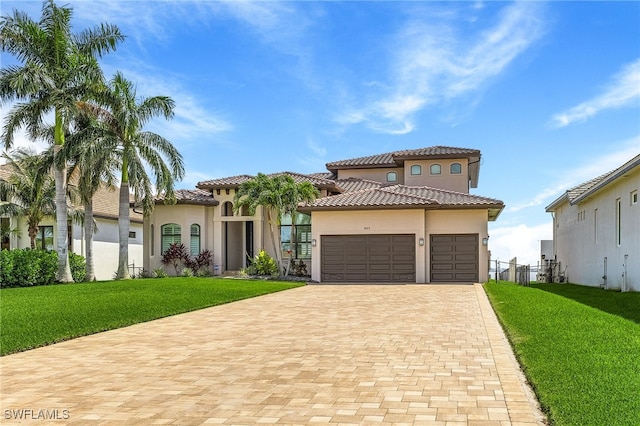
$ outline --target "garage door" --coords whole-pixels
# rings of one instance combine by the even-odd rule
[[[479,278],[479,259],[478,234],[451,234],[449,235],[431,235],[430,240],[430,282],[478,282]]]
[[[326,235],[321,237],[321,281],[326,282],[377,282],[381,283],[396,282],[415,282],[415,234],[403,235]]]

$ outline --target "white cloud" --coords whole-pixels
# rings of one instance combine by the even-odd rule
[[[564,127],[576,122],[583,122],[594,116],[602,111],[610,109],[615,109],[632,106],[638,106],[640,99],[640,58],[630,64],[624,66],[621,71],[614,76],[611,81],[601,94],[563,112],[553,116],[552,123],[553,127]]]
[[[381,133],[400,134],[411,132],[415,127],[413,116],[428,105],[445,103],[481,90],[494,77],[504,72],[507,67],[541,37],[544,29],[540,18],[541,6],[535,2],[517,2],[504,8],[495,25],[471,34],[461,35],[458,27],[461,21],[459,15],[450,11],[446,13],[437,13],[438,16],[414,18],[404,26],[397,36],[394,43],[396,47],[389,59],[391,66],[391,83],[386,89],[382,87],[367,105],[346,110],[335,119],[341,124],[363,123],[372,129]]]
[[[551,240],[553,237],[551,218],[547,223],[531,226],[523,224],[512,226],[496,227],[490,229],[489,248],[491,251],[492,260],[500,260],[500,262],[507,262],[513,258],[517,257],[518,264],[525,264],[536,265],[540,258],[540,240]]]

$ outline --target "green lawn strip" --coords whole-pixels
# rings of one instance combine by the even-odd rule
[[[550,419],[558,425],[640,425],[640,324],[624,318],[634,315],[614,315],[576,301],[569,297],[584,292],[595,292],[593,296],[582,296],[590,299],[599,297],[618,301],[600,302],[601,306],[621,305],[619,296],[627,296],[632,300],[638,300],[635,294],[607,292],[597,288],[558,285],[552,291],[544,284],[545,291],[534,286],[530,288],[504,283],[490,283],[485,285],[489,297],[514,347],[515,352],[544,409],[548,412]],[[628,310],[640,309],[638,305],[628,304]]]
[[[4,289],[0,289],[0,354],[5,355],[85,335],[243,299],[296,287],[302,283],[261,280],[245,280],[191,277],[187,278],[141,279],[134,280]]]

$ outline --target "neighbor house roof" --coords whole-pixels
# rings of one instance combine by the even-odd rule
[[[365,189],[317,199],[313,202],[301,204],[299,210],[304,211],[333,210],[354,210],[358,209],[365,210],[379,209],[410,208],[435,209],[441,208],[454,209],[458,208],[471,209],[481,208],[489,210],[489,220],[495,220],[504,207],[503,201],[464,193],[427,187],[415,187],[399,185],[381,187]]]
[[[469,179],[473,188],[477,187],[481,154],[479,150],[473,149],[442,146],[432,146],[423,148],[407,150],[401,150],[387,153],[349,159],[332,162],[326,164],[327,169],[333,173],[337,173],[338,170],[343,169],[380,168],[388,168],[401,167],[405,160],[416,159],[435,159],[458,158],[467,158],[469,162]]]
[[[119,215],[119,187],[112,187],[100,186],[93,198],[93,216],[99,218],[118,219]],[[11,166],[5,164],[0,166],[0,179],[7,180],[12,174]],[[143,215],[134,211],[130,211],[130,221],[139,223],[143,223]],[[83,208],[82,207],[81,203],[75,207]]]
[[[558,206],[564,202],[574,205],[580,202],[617,179],[625,176],[637,167],[640,167],[640,154],[616,169],[573,187],[568,190],[546,207],[547,212],[555,211]]]

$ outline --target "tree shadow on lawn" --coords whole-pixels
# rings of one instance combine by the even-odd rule
[[[634,322],[640,325],[640,292],[627,292],[623,293],[618,291],[604,290],[598,287],[591,287],[572,284],[532,284],[532,287],[548,292],[553,293],[611,314],[616,315]]]

